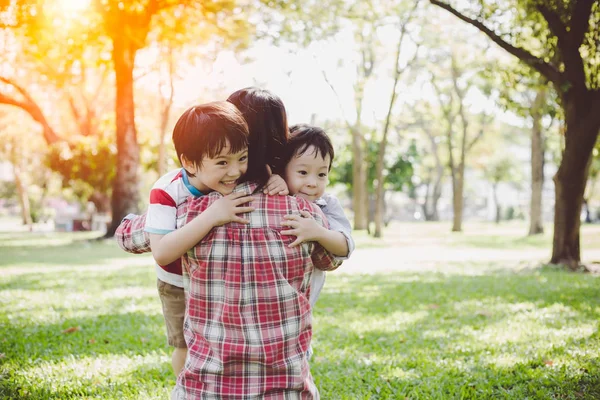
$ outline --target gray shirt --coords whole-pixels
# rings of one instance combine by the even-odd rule
[[[342,207],[336,196],[326,193],[314,202],[321,208],[329,223],[329,229],[335,231],[341,232],[346,238],[349,251],[345,257],[336,257],[336,259],[342,261],[347,260],[355,249],[355,244],[351,236],[352,228],[350,223],[344,212]],[[309,301],[313,309],[325,283],[326,273],[323,271],[314,269],[311,279],[311,289]]]

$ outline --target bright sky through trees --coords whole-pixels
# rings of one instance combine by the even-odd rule
[[[91,0],[57,0],[57,4],[60,10],[66,14],[72,14],[77,13],[89,7]]]

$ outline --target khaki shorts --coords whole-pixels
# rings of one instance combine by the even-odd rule
[[[178,348],[187,348],[183,332],[184,319],[185,313],[185,298],[184,289],[159,280],[157,280],[157,286],[160,299],[162,304],[163,314],[165,320],[167,331],[168,345]]]

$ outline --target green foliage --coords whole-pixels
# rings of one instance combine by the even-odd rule
[[[385,189],[391,191],[414,190],[413,180],[414,170],[414,165],[418,157],[416,141],[412,140],[405,151],[390,152],[389,157],[387,156],[384,168],[385,184]],[[330,175],[330,183],[333,184],[339,183],[343,184],[350,190],[353,182],[352,161],[352,157],[349,151],[340,154],[336,154],[336,159]],[[366,163],[368,165],[367,178],[367,186],[370,194],[375,193],[376,171],[376,162],[379,149],[379,144],[371,140],[366,147],[367,152]]]
[[[515,161],[514,157],[506,156],[497,156],[487,161],[484,171],[484,175],[488,181],[494,184],[505,182],[511,182],[516,183],[521,182],[523,178],[518,167],[519,167]]]
[[[48,168],[60,174],[63,180],[63,187],[71,187],[80,201],[87,201],[95,191],[109,196],[116,172],[115,168],[116,162],[116,148],[106,139],[91,137],[79,137],[77,141],[69,143],[63,142],[50,146],[46,161]]]
[[[584,2],[580,1],[556,0],[511,0],[502,2],[483,0],[475,2],[446,1],[465,15],[478,21],[491,29],[502,39],[511,45],[523,48],[536,57],[551,65],[557,71],[564,71],[564,61],[571,43],[566,41],[562,43],[563,49],[559,49],[558,35],[584,25],[588,22],[588,28],[583,37],[583,41],[579,49],[579,53],[582,57],[583,71],[586,86],[591,89],[596,89],[600,88],[600,14],[600,3],[596,1],[592,2],[591,13],[587,22],[581,19],[583,13],[577,14],[573,11]],[[558,92],[566,93],[571,86],[566,79],[561,87],[555,87]]]
[[[18,196],[17,190],[16,183],[12,181],[0,181],[0,199],[3,199],[13,201],[17,200],[17,196]]]

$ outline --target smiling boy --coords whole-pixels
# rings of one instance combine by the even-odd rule
[[[233,221],[241,223],[249,222],[236,214],[253,211],[253,207],[240,207],[254,198],[250,196],[232,192],[248,166],[248,127],[240,111],[232,103],[221,101],[191,107],[182,114],[173,129],[173,143],[182,167],[166,174],[155,183],[150,194],[150,203],[146,218],[145,231],[149,234],[152,254],[156,262],[157,285],[167,329],[168,343],[173,346],[172,365],[176,375],[182,369],[187,353],[187,348],[183,332],[185,309],[181,256],[202,239],[214,227]],[[177,208],[190,196],[199,197],[216,190],[225,196],[210,206],[210,212],[205,212],[184,226],[177,218]]]

